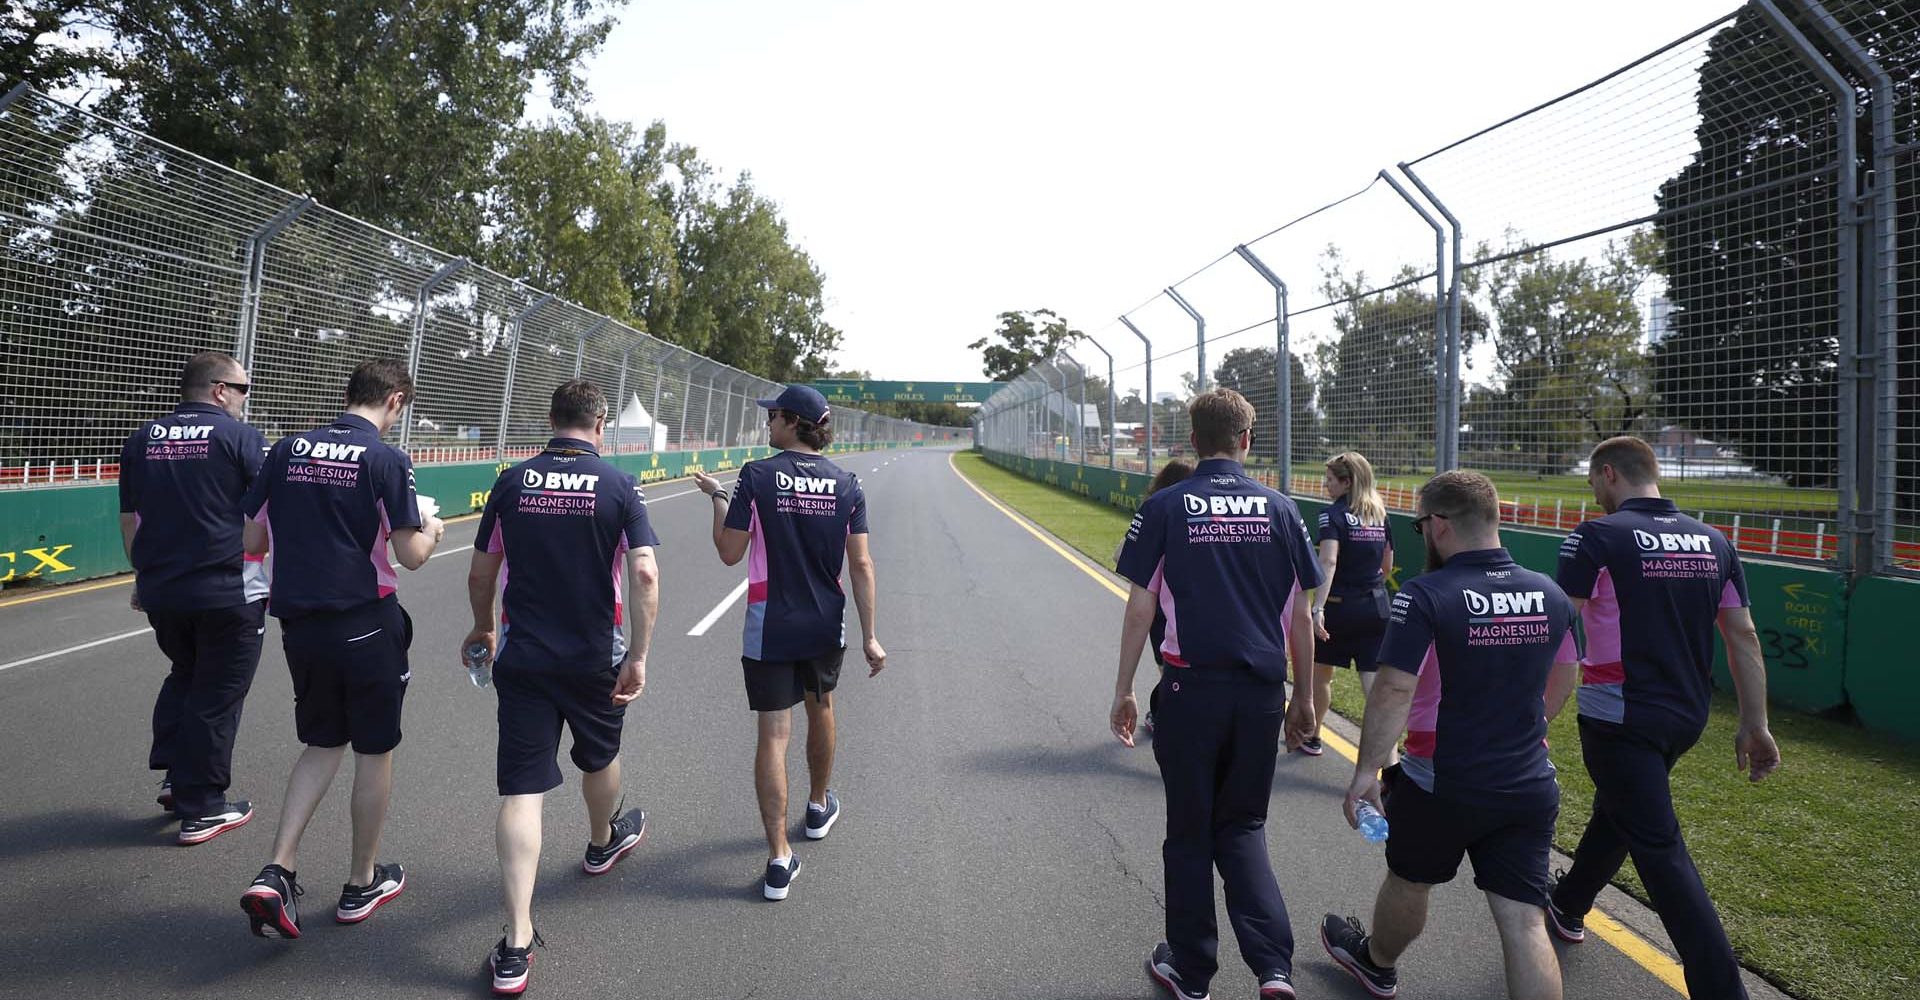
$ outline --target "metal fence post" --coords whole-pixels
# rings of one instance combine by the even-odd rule
[[[1153,417],[1155,402],[1153,398],[1152,381],[1152,348],[1150,339],[1128,318],[1122,314],[1118,320],[1143,343],[1145,358],[1145,400],[1146,404],[1145,421],[1145,464],[1144,471],[1148,474],[1153,474],[1152,457],[1154,441],[1154,421]]]
[[[1115,446],[1117,435],[1117,417],[1114,360],[1112,354],[1095,340],[1088,338],[1087,342],[1106,357],[1108,374],[1107,383],[1108,404],[1106,419],[1103,429],[1106,435],[1106,448],[1109,459],[1109,469],[1116,468],[1116,451]]]
[[[234,356],[242,367],[250,367],[262,294],[261,290],[267,246],[281,231],[315,204],[311,197],[302,197],[292,202],[251,234],[246,244],[248,264],[242,287],[242,297]]]
[[[518,361],[523,340],[523,325],[525,320],[555,297],[549,293],[542,293],[514,315],[508,324],[512,332],[513,344],[502,394],[496,445],[496,461],[506,461],[507,428],[516,380]]]
[[[17,84],[0,97],[0,113],[3,113],[21,98],[32,90],[29,84],[23,82]]]
[[[649,452],[656,450],[655,443],[658,437],[658,430],[661,426],[664,418],[661,410],[662,386],[666,367],[657,359],[652,359],[655,370],[654,380],[653,405],[649,415],[649,425],[645,450]]]
[[[1441,223],[1421,204],[1417,201],[1393,175],[1383,169],[1377,174],[1430,225],[1435,235],[1436,284],[1435,375],[1435,473],[1449,471],[1453,457],[1449,453],[1447,426],[1453,409],[1449,400],[1453,382],[1450,371],[1452,354],[1450,346],[1452,340],[1448,326],[1448,306],[1445,283],[1446,236]]]
[[[1079,439],[1080,465],[1087,465],[1087,444],[1085,432],[1086,384],[1086,374],[1084,365],[1073,359],[1079,374],[1079,382],[1078,405],[1073,426]]]
[[[1833,42],[1854,69],[1871,82],[1873,162],[1871,189],[1861,203],[1871,214],[1871,230],[1863,226],[1862,312],[1867,321],[1860,328],[1857,364],[1846,370],[1858,374],[1863,428],[1855,449],[1859,452],[1862,498],[1870,501],[1861,512],[1873,534],[1871,564],[1860,567],[1862,572],[1892,570],[1895,550],[1898,408],[1899,253],[1896,100],[1892,77],[1874,55],[1845,29],[1819,0],[1804,0],[1817,28]],[[1869,378],[1866,370],[1877,367],[1877,372]]]
[[[1208,383],[1205,354],[1205,342],[1206,338],[1204,317],[1171,286],[1163,291],[1196,322],[1196,354],[1197,360],[1196,393],[1205,392]]]
[[[416,395],[418,390],[419,368],[423,345],[428,299],[434,289],[470,263],[467,258],[462,257],[446,262],[416,289],[407,370],[416,379]],[[399,447],[404,451],[410,442],[413,426],[414,400],[409,399],[399,434]]]
[[[1291,493],[1291,457],[1292,447],[1291,424],[1292,410],[1291,387],[1290,327],[1288,315],[1288,289],[1285,283],[1245,245],[1237,245],[1233,250],[1273,287],[1275,293],[1277,408],[1276,419],[1276,459],[1279,488],[1283,493]]]
[[[1447,294],[1447,403],[1446,420],[1441,439],[1445,445],[1446,470],[1460,467],[1459,432],[1462,405],[1461,362],[1463,340],[1462,321],[1463,228],[1459,220],[1407,162],[1398,166],[1443,217],[1452,231],[1450,279]]]
[[[1860,495],[1862,465],[1859,452],[1862,389],[1871,407],[1871,374],[1860,371],[1861,343],[1859,324],[1859,219],[1858,135],[1852,124],[1858,116],[1855,87],[1821,55],[1818,48],[1783,14],[1774,0],[1754,0],[1754,5],[1781,38],[1819,76],[1835,102],[1837,155],[1834,169],[1840,229],[1837,244],[1837,327],[1841,368],[1837,396],[1838,517],[1842,538],[1836,550],[1836,569],[1849,578],[1872,564],[1873,527],[1870,514],[1863,517]],[[1869,478],[1865,485],[1870,493],[1874,485]]]
[[[694,373],[701,364],[705,363],[705,359],[699,358],[686,369],[682,398],[682,410],[680,432],[680,450],[686,450],[687,434],[689,424],[691,391]]]
[[[591,328],[577,335],[576,346],[576,353],[573,374],[575,378],[581,377],[583,371],[584,349],[587,341],[600,334],[612,322],[611,318],[603,316]]]
[[[706,387],[706,391],[703,408],[702,434],[700,439],[703,449],[712,440],[711,429],[711,407],[716,381],[716,375],[709,375]]]
[[[612,452],[617,455],[620,451],[621,441],[621,425],[626,405],[626,394],[627,380],[632,348],[628,347],[622,354],[620,369],[612,412]]]

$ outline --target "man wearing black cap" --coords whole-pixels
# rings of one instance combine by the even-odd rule
[[[742,660],[750,708],[759,714],[755,782],[769,855],[762,895],[771,900],[785,899],[801,865],[787,842],[786,753],[791,731],[791,707],[804,702],[808,716],[807,757],[811,785],[805,826],[808,839],[824,839],[842,814],[838,797],[828,788],[836,739],[832,700],[845,650],[844,623],[845,595],[838,584],[844,556],[862,629],[863,649],[872,677],[885,667],[886,654],[875,635],[875,573],[868,547],[866,506],[858,479],[819,454],[831,443],[830,412],[823,396],[808,386],[793,385],[774,399],[757,401],[768,410],[769,441],[780,453],[744,466],[731,496],[710,476],[695,474],[699,488],[714,499],[713,539],[723,564],[731,566],[748,559],[748,603]]]

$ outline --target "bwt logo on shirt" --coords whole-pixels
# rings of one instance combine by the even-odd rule
[[[542,473],[532,468],[524,471],[523,482],[526,488],[583,492],[596,489],[599,476],[595,474],[585,474],[556,472]]]
[[[776,471],[775,478],[776,487],[781,491],[820,495],[836,495],[837,479],[826,477],[792,476],[784,472]]]
[[[213,425],[175,426],[167,426],[157,423],[150,426],[149,437],[155,441],[165,440],[184,441],[209,440],[213,429]]]
[[[295,438],[292,447],[292,452],[295,457],[324,461],[358,462],[367,449],[367,445],[356,445],[334,442],[314,442],[305,438]]]
[[[1492,615],[1497,616],[1532,614],[1545,614],[1545,593],[1540,591],[1513,593],[1497,592],[1489,596],[1467,589],[1462,591],[1471,615],[1478,616]]]
[[[1217,496],[1207,497],[1185,493],[1183,497],[1187,513],[1194,516],[1253,516],[1263,516],[1267,514],[1267,496]]]
[[[1358,516],[1349,511],[1344,516],[1348,524],[1353,527],[1361,527],[1362,523]]]
[[[1691,552],[1708,553],[1712,552],[1712,541],[1709,535],[1694,533],[1664,533],[1655,534],[1634,528],[1633,535],[1639,548],[1646,552]]]

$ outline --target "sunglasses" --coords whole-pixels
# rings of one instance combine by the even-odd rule
[[[1411,523],[1413,529],[1417,535],[1424,535],[1424,522],[1432,518],[1448,519],[1446,515],[1434,513],[1429,513],[1415,518]]]
[[[224,386],[233,390],[242,395],[248,394],[251,388],[250,383],[240,383],[222,380],[213,380],[209,385]]]

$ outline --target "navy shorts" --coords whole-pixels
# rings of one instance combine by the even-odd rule
[[[1477,888],[1521,903],[1545,907],[1550,891],[1549,861],[1557,811],[1557,788],[1555,800],[1531,807],[1505,808],[1478,805],[1467,808],[1424,791],[1396,765],[1383,773],[1384,802],[1390,831],[1385,853],[1389,871],[1407,882],[1442,885],[1453,880],[1463,856],[1472,860]]]
[[[1316,639],[1314,661],[1319,664],[1342,668],[1350,666],[1361,672],[1371,672],[1377,669],[1378,654],[1387,622],[1387,603],[1385,589],[1369,593],[1331,595],[1325,609],[1325,628],[1333,638],[1326,640]]]
[[[757,712],[782,711],[800,703],[806,693],[811,693],[821,700],[836,688],[846,648],[840,647],[819,656],[799,660],[767,661],[741,657],[750,709]]]
[[[329,748],[351,744],[356,753],[374,755],[391,751],[400,743],[402,708],[411,675],[407,655],[413,632],[411,620],[396,598],[389,596],[341,611],[316,613],[282,620],[281,630],[295,697],[296,734],[303,744]]]
[[[540,794],[562,785],[562,776],[557,760],[563,723],[572,735],[571,761],[584,773],[594,773],[609,767],[618,756],[626,707],[612,702],[620,664],[579,669],[543,670],[496,666],[493,677],[498,699],[497,785],[500,795]]]

